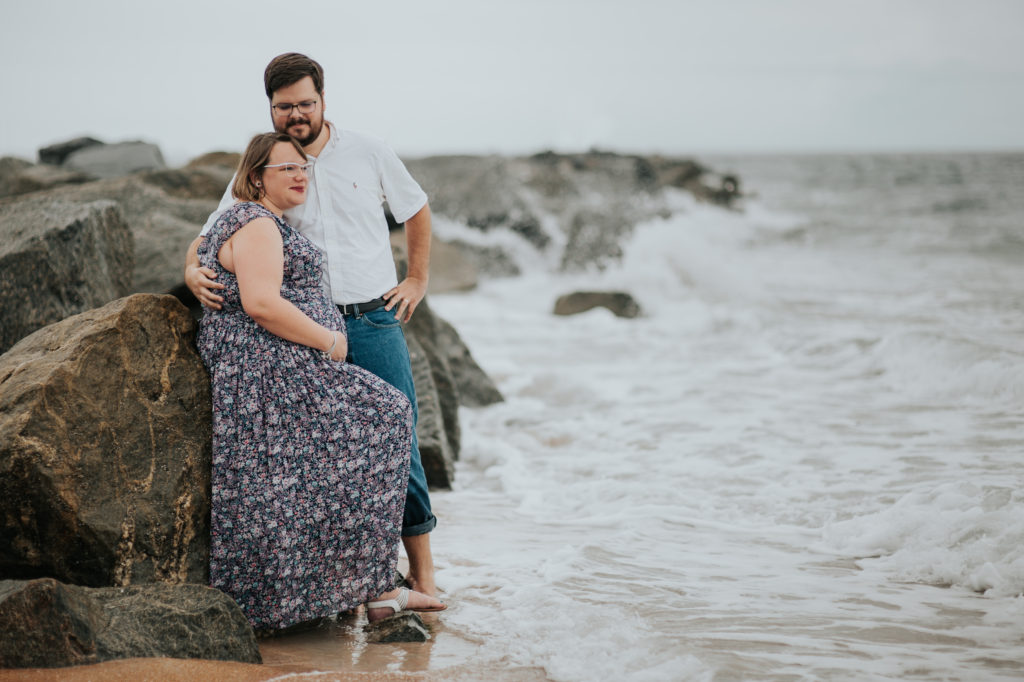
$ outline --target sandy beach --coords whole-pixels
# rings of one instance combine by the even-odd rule
[[[222,661],[188,660],[161,658],[128,659],[74,667],[47,669],[0,670],[0,682],[191,682],[197,680],[217,680],[221,682],[267,682],[287,679],[313,682],[344,681],[354,680],[372,682],[405,681],[476,680],[483,679],[513,682],[531,682],[549,679],[541,668],[503,667],[489,663],[482,666],[467,663],[430,671],[433,642],[402,644],[372,644],[365,641],[362,630],[365,618],[360,614],[347,616],[314,629],[274,638],[260,639],[260,649],[265,663],[259,665]],[[436,636],[442,634],[443,627],[434,615],[430,625]]]

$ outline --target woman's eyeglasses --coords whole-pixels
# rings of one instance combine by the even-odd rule
[[[263,168],[281,168],[283,172],[293,177],[297,176],[300,172],[303,174],[308,174],[313,167],[313,163],[307,163],[302,165],[291,163],[281,163],[277,164],[264,165]]]

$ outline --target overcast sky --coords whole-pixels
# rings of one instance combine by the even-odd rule
[[[34,159],[38,147],[87,133],[109,142],[139,138],[159,144],[172,163],[215,149],[241,150],[250,136],[271,126],[261,75],[268,60],[284,51],[305,52],[325,66],[327,117],[339,125],[384,137],[403,155],[602,149],[680,154],[718,152],[1024,149],[1024,0],[518,0],[514,2],[405,0],[375,3],[178,0],[155,3],[115,0],[5,1],[0,18],[3,99],[0,103],[0,153]]]

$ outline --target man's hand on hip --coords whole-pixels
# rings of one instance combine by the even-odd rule
[[[216,273],[210,268],[194,265],[188,265],[185,269],[185,284],[202,305],[210,308],[219,310],[224,299],[220,296],[213,293],[213,289],[224,289],[225,285],[215,281]]]
[[[382,295],[388,302],[384,309],[390,311],[397,306],[395,313],[395,318],[404,323],[408,322],[416,308],[427,292],[427,281],[416,278],[406,278],[395,287]]]

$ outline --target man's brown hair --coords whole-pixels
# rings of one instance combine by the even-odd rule
[[[258,201],[262,196],[263,190],[255,184],[263,176],[263,166],[267,164],[273,148],[278,142],[286,142],[292,144],[305,161],[307,156],[298,141],[286,133],[273,132],[259,134],[253,137],[249,143],[238,166],[234,183],[231,191],[234,198],[245,201]]]
[[[323,96],[324,77],[322,68],[319,63],[300,53],[286,53],[276,57],[267,65],[264,75],[265,89],[268,99],[272,98],[274,92],[279,89],[293,84],[308,76],[312,78],[315,89],[319,95]]]

